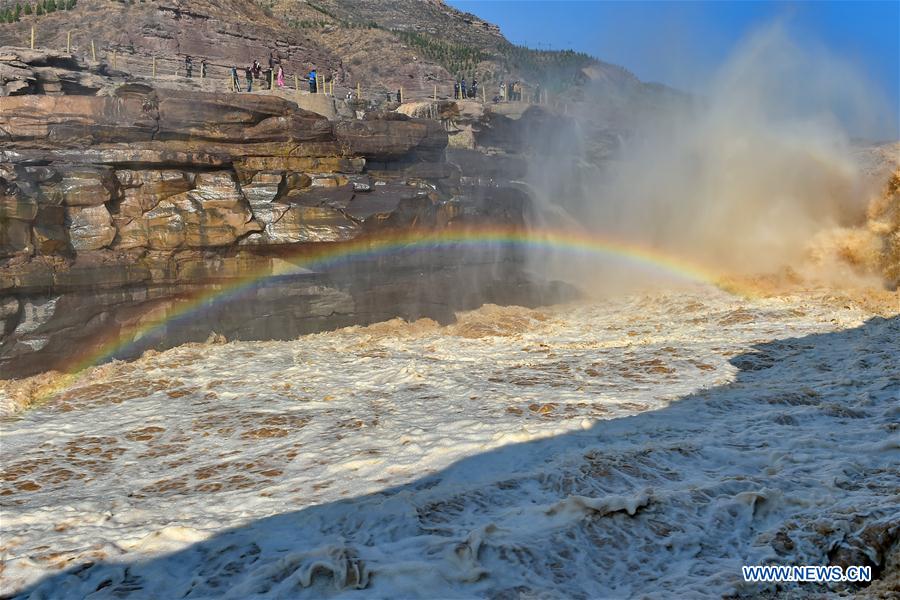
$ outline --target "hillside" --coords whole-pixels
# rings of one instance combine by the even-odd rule
[[[554,95],[570,97],[576,85],[596,79],[614,82],[615,86],[641,86],[637,79],[625,70],[573,51],[539,51],[516,46],[506,40],[497,26],[435,0],[257,0],[253,2],[238,0],[79,0],[70,9],[30,15],[20,14],[18,22],[0,24],[0,45],[28,46],[33,25],[38,48],[66,49],[69,34],[72,53],[113,65],[119,70],[141,76],[151,76],[155,57],[157,76],[174,76],[183,65],[184,57],[190,55],[198,66],[201,57],[210,61],[209,77],[221,80],[226,87],[231,66],[242,68],[257,59],[264,64],[271,50],[280,58],[291,83],[295,74],[302,78],[313,66],[335,82],[336,89],[345,90],[361,85],[365,96],[382,98],[383,92],[403,87],[406,96],[451,96],[454,77],[478,78],[492,95],[501,79],[524,81],[527,91],[539,85]],[[0,12],[9,7],[12,14],[17,2],[1,0]]]
[[[483,49],[496,48],[508,43],[500,31],[499,27],[480,18],[473,14],[460,11],[447,5],[441,0],[370,0],[363,2],[352,0],[316,0],[312,2],[299,2],[288,0],[282,4],[298,6],[305,5],[335,19],[350,22],[377,23],[382,27],[393,30],[414,32],[435,36],[458,45],[471,45]]]

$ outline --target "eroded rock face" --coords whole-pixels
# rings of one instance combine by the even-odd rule
[[[294,231],[284,223],[280,226],[277,225],[288,210],[290,206],[275,201],[285,186],[308,186],[312,180],[307,175],[291,174],[288,178],[282,170],[274,172],[258,172],[253,174],[248,182],[242,185],[242,189],[249,203],[254,219],[261,228],[261,232],[250,235],[241,243],[258,244],[280,244],[300,241],[298,237],[294,236]]]
[[[292,231],[290,235],[297,236],[297,241],[308,242],[335,242],[351,240],[357,236],[361,228],[359,224],[346,216],[341,210],[326,203],[316,205],[292,204],[277,225],[283,231]]]
[[[350,176],[360,173],[369,157],[383,161],[398,156],[411,161],[415,156],[439,157],[447,137],[434,123],[411,120],[372,120],[335,128],[325,119],[273,96],[193,93],[181,90],[158,90],[139,84],[127,84],[104,96],[58,96],[34,95],[0,98],[0,127],[7,142],[0,154],[3,164],[0,216],[7,224],[0,239],[1,256],[75,253],[109,248],[120,251],[159,250],[228,246],[258,231],[246,241],[256,244],[277,244],[351,239],[361,227],[333,205],[337,195],[345,205],[355,192],[370,189],[372,183],[363,178],[349,188]],[[332,190],[319,196],[305,188]],[[286,199],[301,189],[308,193]]]
[[[273,172],[258,172],[254,174],[249,182],[242,185],[242,189],[251,207],[263,207],[269,204],[275,199],[278,194],[283,182],[285,182],[285,173],[281,171]],[[306,186],[310,185],[311,180],[308,176],[302,175],[297,175],[306,178]],[[298,187],[305,187],[301,180],[294,183]],[[297,180],[296,176],[292,179]]]
[[[104,204],[97,206],[75,207],[66,208],[65,213],[72,248],[76,251],[96,250],[108,247],[116,236],[116,231],[109,212]]]
[[[14,297],[4,297],[0,299],[0,334],[7,334],[7,323],[11,324],[18,321],[19,305],[18,299]]]
[[[144,213],[156,207],[161,201],[177,194],[185,192],[195,187],[196,174],[177,170],[124,170],[115,171],[119,186],[122,190],[122,200],[119,206],[118,215],[130,218],[139,217]]]
[[[0,187],[0,237],[0,257],[7,257],[22,253],[30,253],[33,249],[31,242],[30,224],[37,215],[37,203],[35,199],[23,195],[15,185],[6,184]]]
[[[36,217],[38,209],[37,199],[33,197],[28,197],[21,193],[14,187],[9,187],[4,195],[0,197],[0,218],[11,219],[28,222],[32,221]]]
[[[61,171],[58,183],[43,184],[42,188],[50,203],[68,206],[98,206],[109,202],[117,195],[117,183],[112,169],[78,165]]]
[[[69,232],[66,222],[66,210],[63,206],[42,205],[39,210],[32,227],[32,237],[36,253],[42,255],[68,255],[71,244]]]
[[[148,236],[151,247],[158,249],[170,249],[185,245],[191,247],[212,247],[229,245],[247,233],[260,230],[259,226],[255,221],[246,200],[229,172],[198,174],[195,189],[174,195],[159,203],[156,208],[148,213]],[[170,236],[170,232],[180,232],[180,243],[171,245],[179,236]]]
[[[127,84],[103,96],[33,95],[0,98],[0,378],[19,376],[50,368],[66,368],[74,356],[178,309],[180,302],[253,273],[300,273],[298,279],[260,287],[250,305],[241,302],[145,340],[148,347],[168,347],[182,342],[205,340],[214,329],[230,338],[256,339],[287,336],[401,315],[447,318],[455,308],[505,301],[497,275],[515,271],[515,260],[453,252],[438,256],[309,269],[303,263],[322,244],[340,244],[391,231],[431,230],[482,223],[522,225],[528,198],[493,186],[477,194],[460,184],[459,169],[445,161],[447,135],[441,122],[388,114],[371,115],[365,120],[332,123],[273,95],[208,94]],[[477,291],[460,284],[458,278],[471,267],[485,282]],[[423,277],[434,284],[429,299],[420,299]],[[509,271],[496,268],[498,259]]]
[[[30,223],[21,220],[11,219],[1,219],[0,224],[0,256],[7,257],[19,254],[29,254],[34,250],[31,241]]]
[[[401,159],[413,152],[418,160],[432,160],[441,158],[447,143],[447,134],[439,122],[413,119],[405,120],[383,120],[343,121],[335,123],[335,134],[339,143],[351,153],[364,155],[370,160],[380,161]]]
[[[113,84],[112,78],[102,73],[93,71],[73,57],[60,51],[49,49],[29,50],[31,49],[3,47],[0,51],[0,96],[32,94],[42,94],[53,95],[72,94],[93,95],[98,91]]]

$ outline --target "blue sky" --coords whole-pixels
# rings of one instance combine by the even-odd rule
[[[539,0],[446,0],[448,4],[499,25],[504,35],[513,42],[534,47],[558,49],[570,48],[589,53],[603,60],[626,67],[642,80],[660,82],[689,91],[701,92],[718,68],[746,35],[777,20],[782,21],[799,44],[821,47],[851,63],[884,96],[885,104],[900,113],[900,0],[843,2],[650,2]]]

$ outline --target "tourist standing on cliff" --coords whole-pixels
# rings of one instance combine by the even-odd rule
[[[278,86],[282,88],[285,86],[284,73],[283,67],[279,63],[277,70],[277,74],[276,78]]]
[[[185,65],[186,77],[191,78],[192,76],[192,71],[193,65],[191,56],[187,55],[185,58]]]
[[[477,79],[473,79],[471,87],[470,96],[471,97],[477,99],[478,95],[478,84]]]
[[[231,68],[231,73],[232,87],[233,91],[238,92],[240,91],[240,86],[238,72],[236,66],[233,65]]]
[[[252,74],[255,79],[260,80],[262,71],[260,62],[258,60],[254,60],[252,70]]]
[[[463,77],[460,84],[460,89],[461,93],[460,97],[464,99],[467,98],[467,86],[465,78]]]
[[[247,84],[247,92],[252,92],[253,74],[253,66],[248,66],[245,70],[245,76]]]
[[[506,85],[504,81],[501,81],[499,85],[499,95],[500,101],[505,101],[506,99]]]
[[[454,90],[453,95],[454,99],[459,99],[460,87],[459,81],[458,80],[454,82]]]
[[[308,76],[309,86],[309,91],[313,94],[317,93],[317,72],[314,67],[310,72]]]
[[[205,58],[201,59],[200,68],[201,78],[205,78],[207,75],[207,62]],[[233,70],[234,68],[236,73],[236,70],[233,66]]]

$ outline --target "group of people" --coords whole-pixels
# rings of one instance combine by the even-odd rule
[[[471,86],[467,86],[466,80],[464,77],[454,83],[454,98],[458,99],[477,98],[479,86],[477,79],[472,80]]]
[[[268,62],[268,69],[264,70],[258,60],[254,60],[252,64],[244,68],[246,84],[246,92],[252,92],[254,80],[261,82],[264,87],[261,89],[272,89],[273,84],[283,88],[285,84],[285,76],[283,67],[274,52],[270,52]],[[233,87],[236,91],[241,89],[237,67],[232,65],[231,74]]]
[[[499,85],[499,95],[493,98],[494,101],[522,101],[523,97],[523,89],[522,84],[518,81],[510,81],[512,82],[501,81]],[[469,99],[478,98],[479,85],[477,79],[473,79],[471,85],[467,86],[466,78],[461,78],[454,83],[454,98],[459,99]]]
[[[505,81],[501,81],[499,85],[499,101],[522,101],[522,84],[518,81],[513,81],[508,83]]]
[[[185,58],[185,71],[186,77],[191,78],[193,75],[193,58],[188,54]],[[207,75],[208,64],[206,59],[201,59],[200,64],[200,74],[201,78],[205,78]]]
[[[244,70],[247,92],[253,92],[254,81],[261,82],[256,85],[262,85],[262,89],[273,89],[273,85],[281,88],[285,88],[285,72],[280,60],[274,52],[270,52],[267,69],[263,69],[259,61],[255,60],[248,66]],[[308,74],[309,89],[310,93],[318,93],[318,76],[317,71],[314,67]],[[243,89],[240,83],[238,70],[236,66],[231,66],[231,73],[232,84],[235,91]]]
[[[268,58],[268,68],[264,70],[258,59],[244,69],[247,92],[253,92],[254,80],[265,89],[271,89],[275,86],[281,88],[285,87],[285,72],[280,59],[272,50]],[[523,87],[519,81],[501,81],[499,85],[499,95],[493,97],[493,101],[523,101]],[[479,84],[477,79],[471,79],[471,85],[467,85],[466,79],[462,77],[454,82],[454,99],[477,99],[479,92]],[[319,91],[319,79],[315,66],[307,75],[309,91],[313,95]],[[231,66],[231,81],[234,91],[240,91],[243,87],[240,82],[237,66]],[[192,77],[194,65],[192,56],[186,55],[184,65],[186,77]],[[208,66],[206,59],[200,59],[200,77],[206,77]],[[402,92],[397,89],[396,98],[397,103],[402,102]],[[535,92],[535,101],[540,102],[540,86]],[[332,71],[332,80],[338,78],[338,71]],[[392,102],[392,92],[387,92],[387,101]],[[343,79],[343,63],[340,64],[340,78]],[[352,92],[348,92],[348,99],[352,99]]]
[[[273,89],[273,86],[285,87],[285,72],[280,60],[273,51],[269,53],[268,68],[264,70],[258,60],[254,60],[252,64],[246,67],[244,71],[247,92],[253,92],[254,81],[260,82],[264,89]],[[523,95],[523,87],[519,81],[501,81],[499,85],[499,95],[494,97],[493,101],[522,101]],[[463,77],[454,82],[454,99],[473,99],[478,98],[479,86],[477,79],[472,78],[471,85],[467,85],[466,79]],[[309,91],[313,95],[319,91],[319,82],[317,70],[314,66],[307,76]],[[234,91],[242,90],[237,67],[232,65],[230,73]],[[185,73],[188,78],[193,76],[193,59],[188,54],[185,58]],[[207,77],[208,63],[204,58],[200,60],[200,77]],[[402,94],[399,89],[396,93],[396,100],[399,104],[402,100]],[[540,102],[540,87],[535,93],[535,101]],[[392,92],[387,92],[387,101],[391,101]],[[348,92],[348,99],[352,99],[352,92]],[[344,67],[341,62],[341,73]]]

